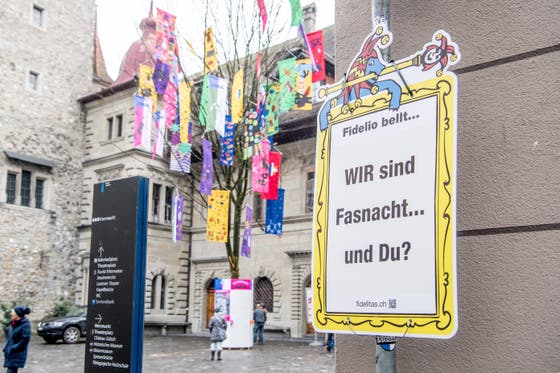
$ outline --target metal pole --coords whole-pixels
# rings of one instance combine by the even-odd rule
[[[388,343],[386,344],[376,345],[376,373],[396,373],[396,343]]]

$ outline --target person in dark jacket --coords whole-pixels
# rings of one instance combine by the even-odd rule
[[[261,304],[257,303],[253,315],[254,324],[253,331],[253,342],[262,345],[264,344],[264,337],[263,333],[264,325],[267,319],[266,313],[266,309],[263,308]]]
[[[227,323],[224,318],[220,314],[216,313],[212,316],[209,325],[211,345],[210,349],[211,351],[211,360],[214,360],[215,354],[217,351],[217,360],[222,360],[221,356],[222,350],[222,343],[226,338]]]
[[[24,316],[27,315],[31,312],[29,308],[25,306],[17,306],[12,310],[11,315],[12,319],[10,328],[8,330],[6,343],[3,349],[5,360],[4,365],[7,369],[6,373],[17,373],[18,369],[24,367],[27,358],[28,346],[31,336],[31,328],[29,319]]]

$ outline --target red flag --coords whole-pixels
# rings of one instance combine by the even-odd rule
[[[261,199],[274,200],[278,199],[278,187],[279,179],[281,164],[281,160],[282,154],[279,152],[269,151],[269,159],[270,167],[269,178],[268,193],[261,193]]]
[[[262,25],[262,32],[264,32],[267,22],[268,16],[265,3],[264,4],[264,0],[257,0],[257,3],[259,8],[259,12],[261,17]]]
[[[312,78],[312,82],[322,81],[326,79],[325,68],[325,64],[323,42],[323,31],[319,30],[312,33],[307,34],[308,41],[309,41],[315,63],[317,67],[317,71],[313,71]]]

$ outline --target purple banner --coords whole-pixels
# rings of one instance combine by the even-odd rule
[[[213,179],[213,168],[212,147],[212,143],[206,139],[202,139],[203,155],[203,162],[202,169],[200,177],[200,192],[206,195],[210,195],[212,191]]]
[[[250,257],[251,249],[252,224],[252,210],[248,205],[246,208],[246,217],[242,240],[241,255],[246,257]]]
[[[182,194],[179,194],[176,198],[176,206],[177,204],[176,211],[176,225],[175,240],[179,241],[182,239],[183,217],[183,204],[184,198]]]
[[[284,189],[278,189],[278,199],[274,200],[267,200],[266,209],[266,220],[265,233],[267,234],[282,235],[283,221],[284,195]]]
[[[164,94],[168,85],[169,81],[169,77],[171,69],[170,65],[165,63],[160,60],[157,60],[154,69],[153,77],[154,85],[155,89],[158,94]]]

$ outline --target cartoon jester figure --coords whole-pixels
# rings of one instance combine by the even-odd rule
[[[402,89],[393,79],[378,80],[381,73],[386,67],[386,65],[377,49],[379,43],[384,46],[390,44],[391,37],[390,33],[383,33],[384,29],[384,25],[379,25],[374,32],[366,38],[359,53],[350,66],[348,70],[345,78],[340,85],[342,90],[338,97],[328,100],[322,108],[320,113],[321,125],[321,130],[327,129],[328,115],[333,106],[342,104],[342,113],[352,112],[361,105],[361,98],[367,96],[379,93],[386,90],[391,96],[388,109],[397,110],[400,105]]]

